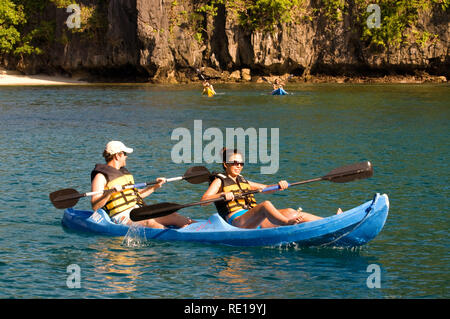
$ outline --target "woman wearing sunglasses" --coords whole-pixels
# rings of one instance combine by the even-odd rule
[[[255,190],[264,188],[269,186],[263,184],[252,182],[247,180],[241,175],[244,165],[242,154],[237,150],[229,150],[223,149],[223,163],[224,173],[217,174],[207,190],[204,194],[201,200],[207,200],[217,198],[221,196],[225,196],[225,201],[214,202],[220,216],[231,225],[242,228],[266,228],[275,227],[283,225],[291,225],[314,220],[321,219],[320,217],[290,208],[278,209],[269,201],[264,201],[258,204],[252,194],[244,197],[235,196],[235,194],[242,193],[251,190]],[[280,181],[278,184],[282,191],[288,187],[287,181]]]

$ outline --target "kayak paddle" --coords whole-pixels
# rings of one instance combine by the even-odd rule
[[[345,166],[334,169],[327,174],[321,177],[293,183],[289,183],[289,187],[318,181],[324,181],[324,180],[337,183],[343,183],[361,179],[370,178],[373,174],[373,168],[370,162],[368,161]],[[138,221],[165,216],[175,212],[183,208],[226,200],[223,196],[216,198],[182,205],[180,204],[165,202],[133,209],[130,213],[130,219],[133,221]],[[236,196],[235,198],[262,192],[276,191],[280,189],[278,184],[261,189],[249,191]]]
[[[196,71],[199,76],[200,76],[203,81],[206,81],[205,77],[203,75],[199,69],[197,67]]]
[[[173,213],[183,208],[199,205],[211,203],[213,202],[225,200],[225,198],[221,196],[221,197],[203,201],[195,202],[196,203],[182,204],[171,203],[165,202],[151,205],[133,209],[130,213],[130,219],[133,221],[139,221],[153,218],[162,217]]]
[[[113,189],[109,190],[105,190],[93,192],[80,193],[76,190],[72,188],[66,188],[50,193],[49,196],[50,200],[55,207],[59,209],[63,209],[75,206],[80,198],[84,197],[97,195],[107,193],[111,193],[115,191]],[[183,176],[168,178],[165,182],[171,182],[175,181],[184,180],[192,184],[199,184],[208,181],[211,174],[207,168],[202,166],[196,166],[188,169]],[[156,180],[151,182],[139,183],[137,184],[124,186],[123,189],[136,188],[141,188],[159,183]]]
[[[270,82],[267,78],[263,77],[261,78],[269,84],[272,85],[274,84]]]
[[[373,176],[373,168],[370,162],[366,161],[367,162],[363,162],[340,167],[335,169],[331,171],[327,174],[321,177],[313,179],[292,183],[288,187],[312,182],[325,180],[336,183],[343,183],[352,181],[360,179],[364,179]],[[272,191],[280,189],[278,185],[274,185],[263,189],[259,191],[250,191],[255,193],[260,192],[265,192]]]

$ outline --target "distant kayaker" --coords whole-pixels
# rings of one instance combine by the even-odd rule
[[[282,81],[278,78],[276,78],[273,84],[273,90],[276,90],[280,88],[283,89],[283,88],[285,84],[284,82],[280,82]]]
[[[258,204],[252,194],[243,198],[235,198],[235,195],[246,191],[253,190],[262,189],[269,186],[263,184],[252,182],[245,179],[241,174],[244,165],[242,153],[235,149],[231,151],[227,150],[223,150],[223,167],[225,171],[223,174],[217,174],[207,190],[201,199],[201,201],[225,196],[226,201],[215,202],[219,215],[230,224],[237,227],[246,228],[266,228],[275,227],[283,225],[291,225],[321,219],[323,218],[299,210],[295,210],[291,208],[278,209],[268,200]],[[288,187],[288,183],[283,180],[278,183],[282,191]]]
[[[202,94],[210,96],[214,96],[216,93],[213,87],[207,80],[203,81],[203,90]]]
[[[91,188],[93,192],[109,189],[114,189],[115,193],[105,193],[98,195],[92,196],[91,203],[93,209],[96,210],[103,208],[109,215],[112,221],[119,224],[132,224],[129,215],[131,210],[144,205],[143,199],[151,194],[165,183],[166,179],[163,176],[157,179],[158,183],[141,190],[135,188],[129,189],[123,189],[124,186],[135,184],[133,176],[125,167],[128,154],[132,153],[133,149],[125,146],[121,141],[109,141],[103,152],[106,164],[97,164],[91,174]],[[137,222],[143,226],[154,228],[163,228],[170,225],[178,227],[183,227],[191,223],[192,220],[177,213],[174,213],[167,216]]]

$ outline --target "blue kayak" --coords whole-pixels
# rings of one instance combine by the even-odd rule
[[[338,215],[334,215],[320,220],[293,225],[262,229],[244,229],[235,227],[228,224],[216,213],[211,216],[206,220],[197,220],[197,222],[180,229],[175,228],[157,229],[142,227],[133,227],[134,233],[146,240],[181,241],[196,242],[237,246],[273,246],[294,243],[302,247],[318,246],[351,247],[363,245],[376,237],[383,227],[387,218],[389,207],[389,202],[387,194],[376,194],[373,199],[359,206],[344,212]],[[78,210],[70,208],[65,210],[62,220],[62,224],[69,229],[103,235],[116,236],[125,236],[130,228],[130,226],[115,224],[102,209],[95,212]]]
[[[273,90],[271,94],[274,95],[286,95],[288,94],[283,88],[279,88],[275,90]]]

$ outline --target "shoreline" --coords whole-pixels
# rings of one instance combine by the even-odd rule
[[[74,85],[89,84],[89,82],[82,81],[61,76],[52,76],[43,74],[31,75],[24,75],[20,72],[16,71],[7,70],[0,68],[0,86],[19,86],[42,85]]]
[[[447,83],[448,81],[445,76],[437,76],[431,75],[425,74],[427,75],[390,75],[381,77],[361,76],[337,76],[321,75],[311,76],[311,79],[305,80],[304,83],[315,83],[356,84],[423,84],[432,83],[436,84],[441,83]],[[303,82],[298,80],[294,82]]]
[[[285,82],[296,84],[317,84],[321,83],[340,84],[407,84],[448,83],[446,76],[438,76],[426,74],[420,74],[418,75],[390,75],[381,77],[361,76],[343,76],[321,75],[315,75],[291,77]],[[17,71],[7,70],[0,68],[0,86],[9,86],[72,85],[126,84],[184,84],[199,83],[202,81],[175,81],[171,80],[165,81],[150,81],[146,82],[138,81],[128,81],[124,82],[116,81],[103,81],[100,79],[97,81],[85,81],[60,75],[48,75],[44,74],[30,75],[25,75]],[[216,84],[239,84],[252,83],[257,84],[266,83],[261,76],[252,76],[251,80],[233,79],[235,80],[209,79],[210,82]],[[265,76],[272,81],[276,78],[287,79],[288,75],[280,76]]]

